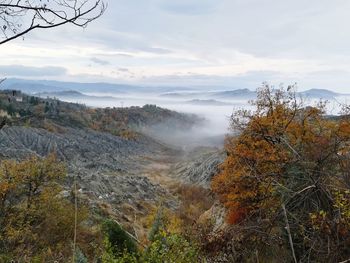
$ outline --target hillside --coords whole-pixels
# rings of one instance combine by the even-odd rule
[[[142,107],[118,108],[90,108],[80,104],[64,102],[56,99],[46,99],[33,96],[29,96],[18,91],[2,91],[0,95],[0,107],[2,126],[0,133],[0,160],[14,159],[23,160],[31,156],[44,157],[54,153],[57,158],[65,163],[67,170],[67,176],[62,185],[62,195],[69,198],[74,180],[77,180],[80,200],[87,204],[89,208],[93,210],[92,216],[117,219],[129,232],[143,239],[147,237],[147,229],[142,222],[149,215],[150,209],[155,209],[161,204],[168,209],[176,210],[180,205],[176,189],[185,182],[180,175],[171,176],[170,171],[175,164],[181,161],[185,153],[177,147],[166,144],[143,133],[148,130],[161,129],[165,132],[187,131],[196,125],[200,125],[204,120],[193,115],[182,114],[152,105],[146,105]]]
[[[10,90],[0,92],[0,109],[6,117],[8,122],[18,125],[22,125],[26,124],[32,127],[37,127],[54,130],[63,130],[67,127],[77,128],[89,128],[98,131],[108,132],[115,135],[119,135],[130,138],[137,135],[138,130],[162,123],[166,123],[163,128],[170,129],[187,129],[195,125],[199,125],[204,120],[192,115],[188,115],[165,109],[152,105],[146,105],[142,107],[118,108],[91,108],[81,104],[64,102],[57,99],[36,97],[23,94],[19,91]]]

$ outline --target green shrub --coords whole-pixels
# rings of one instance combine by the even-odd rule
[[[130,236],[130,235],[123,230],[120,226],[119,224],[112,220],[108,220],[104,222],[102,226],[102,230],[106,236],[107,239],[111,247],[111,249],[112,253],[116,256],[118,256],[124,253],[125,251],[131,254],[133,254],[137,252],[137,247],[134,241]]]

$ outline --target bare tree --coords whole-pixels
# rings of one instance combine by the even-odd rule
[[[106,9],[107,5],[103,0],[0,0],[0,45],[17,38],[22,37],[29,32],[35,29],[45,29],[57,27],[66,24],[72,24],[79,27],[86,27],[89,23],[102,15]]]

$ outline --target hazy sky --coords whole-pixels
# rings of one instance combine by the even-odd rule
[[[105,15],[85,29],[68,26],[53,30],[36,31],[21,39],[0,46],[0,74],[4,76],[14,76],[24,78],[39,78],[88,82],[92,81],[125,82],[149,85],[207,85],[226,86],[234,88],[255,88],[265,81],[277,84],[282,82],[286,84],[297,82],[300,89],[317,88],[326,88],[341,92],[350,92],[350,0],[342,0],[203,0],[106,0],[109,6]]]

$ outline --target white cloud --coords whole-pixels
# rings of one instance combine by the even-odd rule
[[[273,81],[299,81],[301,88],[318,87],[331,88],[345,92],[350,85],[350,80],[345,73],[350,66],[350,32],[346,27],[350,22],[349,10],[350,2],[346,0],[322,1],[287,0],[283,1],[269,0],[151,0],[147,1],[131,0],[109,0],[109,8],[105,15],[85,29],[70,27],[64,27],[48,31],[37,31],[27,36],[24,41],[20,40],[0,47],[1,60],[0,65],[21,65],[26,67],[41,66],[54,66],[67,68],[66,75],[58,78],[75,78],[77,82],[83,78],[114,81],[162,82],[169,85],[179,82],[184,85],[191,83],[204,83],[234,85],[254,85],[265,80],[261,72],[275,72],[267,78]],[[117,68],[127,68],[129,72],[121,72]],[[197,76],[209,76],[199,81]],[[243,76],[245,81],[236,81]]]
[[[101,59],[94,57],[93,56],[90,60],[95,63],[103,66],[111,64],[110,63],[110,62],[106,60]]]

